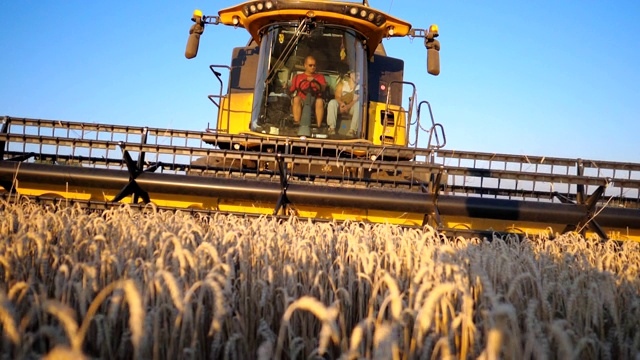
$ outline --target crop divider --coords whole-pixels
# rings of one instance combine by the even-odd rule
[[[281,154],[277,154],[276,159],[279,171],[280,179],[281,191],[274,210],[273,215],[277,215],[281,208],[284,216],[287,207],[290,203],[286,193],[288,186],[286,167],[283,156]]]
[[[438,230],[442,230],[444,227],[441,219],[440,212],[438,206],[438,199],[440,192],[441,186],[440,186],[443,176],[444,171],[444,167],[442,165],[439,170],[435,175],[435,180],[433,173],[431,177],[431,181],[429,185],[429,190],[422,184],[422,189],[423,193],[432,193],[433,210],[432,214],[426,213],[423,218],[422,226],[424,226],[431,222],[435,224],[435,226]]]

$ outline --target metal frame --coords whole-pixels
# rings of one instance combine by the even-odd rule
[[[51,185],[115,190],[119,194],[112,200],[119,201],[132,194],[134,204],[141,199],[146,203],[163,194],[255,201],[272,204],[273,214],[291,212],[297,206],[311,206],[360,209],[423,214],[423,223],[444,229],[443,217],[459,216],[471,219],[497,219],[516,222],[561,223],[566,225],[563,231],[592,231],[606,240],[608,229],[640,229],[640,164],[588,160],[396,147],[289,139],[268,138],[176,130],[5,117],[0,134],[2,157],[0,164],[0,183],[9,192],[15,180],[41,187],[43,178]],[[406,160],[408,156],[420,160]]]

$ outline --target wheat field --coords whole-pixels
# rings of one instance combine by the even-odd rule
[[[447,239],[430,228],[408,229],[395,226],[358,223],[315,223],[300,219],[246,218],[228,215],[199,215],[160,211],[150,206],[141,211],[126,206],[98,213],[75,207],[46,207],[27,202],[0,204],[0,358],[209,359],[442,359],[640,359],[640,243],[614,243],[568,235],[551,239]]]

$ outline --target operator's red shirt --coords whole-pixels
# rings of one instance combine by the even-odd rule
[[[302,99],[306,99],[306,95],[301,91],[306,91],[310,87],[317,93],[321,91],[321,89],[317,89],[317,84],[311,82],[308,78],[312,78],[312,80],[316,80],[320,85],[326,86],[326,81],[323,75],[317,74],[308,75],[305,73],[300,73],[295,76],[292,80],[292,84],[290,88],[290,93],[296,90],[298,91],[297,95]]]

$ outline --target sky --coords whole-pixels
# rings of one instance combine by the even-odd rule
[[[422,39],[392,38],[383,41],[387,54],[405,60],[405,80],[416,83],[418,100],[430,101],[436,121],[444,126],[447,140],[446,149],[453,150],[630,162],[640,162],[640,20],[640,1],[545,0],[535,1],[492,0],[475,1],[370,0],[371,6],[411,23],[413,27],[427,29],[432,23],[439,26],[441,74],[436,77],[426,74],[426,53]],[[245,29],[222,26],[208,26],[201,39],[198,58],[186,60],[184,54],[193,9],[201,9],[205,15],[217,15],[218,10],[241,3],[229,0],[134,1],[25,0],[2,0],[0,4],[0,115],[48,119],[194,130],[215,126],[215,107],[206,97],[219,91],[209,67],[212,63],[230,65],[232,48],[246,45],[249,37]]]

